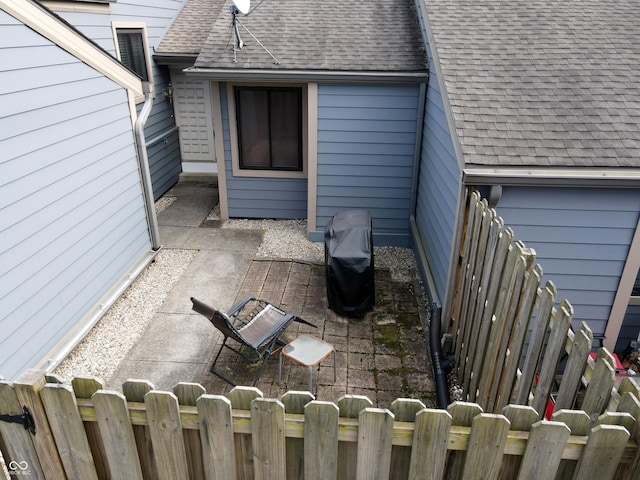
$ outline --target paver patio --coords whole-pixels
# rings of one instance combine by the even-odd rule
[[[315,324],[317,328],[294,322],[287,330],[282,338],[287,342],[304,333],[318,337],[332,344],[336,348],[337,382],[333,381],[333,358],[328,358],[314,371],[313,388],[316,399],[335,402],[345,394],[366,395],[377,407],[388,408],[394,399],[404,397],[420,399],[429,407],[435,407],[435,390],[425,334],[420,320],[425,315],[411,283],[393,281],[388,270],[375,269],[376,298],[375,307],[362,318],[352,318],[338,315],[327,307],[324,266],[296,261],[254,259],[236,298],[250,294],[268,301]],[[270,358],[257,386],[266,397],[279,398],[286,390],[308,390],[308,376],[305,368],[287,360],[283,360],[282,383],[277,382],[278,352]],[[250,386],[259,364],[249,365],[237,355],[225,348],[217,365],[237,383]],[[206,370],[200,381],[209,394],[227,394],[233,387]]]

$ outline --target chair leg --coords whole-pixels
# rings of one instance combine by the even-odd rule
[[[217,376],[226,382],[233,386],[236,386],[236,384],[228,378],[221,373],[216,370],[215,367],[219,357],[222,352],[222,351],[226,345],[227,337],[225,337],[221,346],[217,353],[215,358],[211,365],[210,370],[211,373]]]

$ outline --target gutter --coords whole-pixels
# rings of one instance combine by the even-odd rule
[[[559,167],[554,168],[534,167],[468,167],[463,170],[463,176],[462,180],[465,185],[481,185],[540,186],[584,187],[605,188],[635,188],[640,187],[640,168],[613,167],[609,168],[587,168],[573,167],[569,168]]]
[[[244,80],[260,81],[325,82],[387,83],[402,84],[408,84],[423,83],[428,81],[428,70],[404,72],[380,71],[368,71],[364,72],[352,71],[308,70],[299,70],[233,69],[207,68],[190,67],[183,70],[186,75],[192,77],[223,81]]]
[[[161,246],[154,199],[149,162],[147,152],[147,146],[144,131],[144,127],[150,113],[152,106],[152,97],[151,99],[152,85],[150,82],[143,82],[143,88],[145,96],[145,101],[134,127],[142,182],[143,192],[147,214],[147,220],[149,228],[152,247],[154,251],[159,250]]]

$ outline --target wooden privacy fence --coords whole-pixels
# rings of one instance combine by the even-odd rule
[[[614,409],[621,397],[615,386],[615,359],[605,348],[599,349],[595,360],[589,357],[594,337],[585,322],[574,332],[571,326],[573,310],[567,299],[556,303],[557,290],[551,281],[542,284],[542,267],[535,263],[535,252],[513,238],[513,233],[477,193],[473,192],[467,197],[467,208],[449,327],[456,361],[456,373],[466,400],[477,403],[489,412],[499,412],[508,404],[531,405],[542,418],[552,397],[556,410],[578,406],[592,415],[600,415],[610,403]]]
[[[616,412],[607,412],[595,419],[580,411],[561,410],[554,414],[553,421],[541,420],[530,406],[506,406],[500,414],[486,413],[475,403],[454,402],[445,410],[426,409],[419,400],[397,399],[387,409],[375,408],[365,396],[346,395],[336,403],[315,400],[309,392],[287,392],[280,400],[263,398],[258,388],[236,387],[227,397],[206,394],[200,384],[178,384],[172,392],[156,391],[147,381],[127,381],[121,392],[105,390],[96,378],[75,378],[70,385],[49,382],[41,372],[29,371],[13,384],[0,381],[0,411],[18,416],[26,406],[35,423],[35,435],[18,423],[0,422],[0,445],[11,475],[27,475],[31,478],[66,479],[120,478],[125,479],[366,479],[510,479],[589,478],[608,479],[639,478],[638,417],[640,410],[639,391],[628,381]]]

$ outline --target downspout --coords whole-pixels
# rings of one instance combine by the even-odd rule
[[[152,246],[152,250],[158,250],[161,246],[152,185],[144,128],[152,107],[152,86],[151,82],[143,82],[143,88],[145,96],[145,100],[142,109],[135,122],[135,134],[138,153],[145,205],[147,212],[147,218]]]

